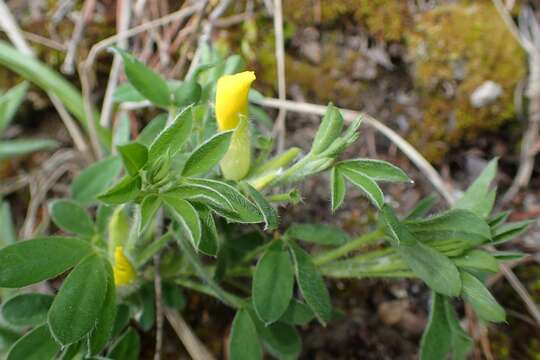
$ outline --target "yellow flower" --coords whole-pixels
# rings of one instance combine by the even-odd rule
[[[252,83],[255,79],[255,74],[251,71],[247,71],[236,74],[223,76],[218,80],[216,96],[216,115],[219,131],[226,131],[234,129],[229,149],[220,162],[222,173],[224,178],[230,180],[240,180],[246,176],[250,170],[251,160],[251,146],[248,116],[248,94]]]
[[[114,265],[113,269],[115,285],[118,286],[126,285],[132,282],[135,277],[135,271],[132,265],[128,259],[125,255],[122,246],[116,246],[114,256]]]
[[[248,108],[248,94],[252,83],[256,78],[253,71],[246,71],[232,75],[225,75],[219,78],[217,83],[216,98],[216,114],[219,130],[224,131],[237,128],[241,116],[247,116]]]

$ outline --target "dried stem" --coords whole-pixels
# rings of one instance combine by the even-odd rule
[[[274,7],[273,11],[274,19],[275,47],[275,51],[278,82],[278,98],[282,101],[286,99],[286,84],[285,71],[284,48],[283,21],[282,6],[282,0],[274,0]],[[277,152],[281,153],[285,146],[286,126],[285,128],[286,108],[279,108],[278,115],[273,130],[274,134],[277,138]]]
[[[213,360],[215,359],[211,353],[207,349],[196,336],[180,314],[173,309],[165,308],[164,310],[165,316],[190,355],[195,360]]]

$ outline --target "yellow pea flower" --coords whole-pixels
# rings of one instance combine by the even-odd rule
[[[126,256],[125,257],[124,251],[122,246],[116,246],[114,256],[114,265],[113,270],[115,286],[119,286],[126,285],[132,282],[135,277],[135,271],[132,265]]]
[[[241,115],[247,117],[248,107],[248,95],[252,82],[256,79],[254,71],[246,71],[232,75],[225,75],[219,78],[217,83],[216,98],[216,114],[219,130],[224,131],[235,129],[239,123]]]
[[[216,116],[218,127],[220,131],[234,130],[229,148],[220,163],[222,173],[225,179],[232,180],[240,180],[248,174],[251,163],[251,146],[248,116],[248,94],[252,83],[255,79],[255,74],[251,71],[246,71],[232,75],[226,75],[218,79],[216,95]]]

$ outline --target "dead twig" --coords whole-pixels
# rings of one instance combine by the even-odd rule
[[[94,9],[95,11],[96,0],[85,0],[81,13],[75,25],[72,36],[67,46],[67,51],[65,59],[61,69],[63,73],[71,75],[74,73],[74,66],[77,47],[83,35],[85,26],[91,20]]]
[[[275,50],[278,84],[278,97],[281,101],[286,99],[286,89],[284,43],[283,26],[282,1],[280,0],[274,0],[273,18],[275,39]],[[274,136],[277,137],[277,152],[279,153],[283,151],[285,144],[286,126],[285,128],[286,112],[286,108],[279,108],[278,115],[273,130]]]
[[[537,144],[539,140],[540,122],[540,27],[536,19],[532,10],[526,6],[522,9],[522,13],[520,17],[520,28],[515,24],[507,8],[502,4],[501,0],[492,0],[492,1],[508,29],[528,55],[529,67],[528,87],[526,93],[529,98],[528,115],[528,124],[522,138],[520,156],[520,162],[518,170],[511,186],[501,199],[500,206],[503,206],[513,200],[520,190],[528,186],[534,167],[534,160],[539,150]]]
[[[213,356],[195,335],[192,330],[179,313],[172,309],[165,307],[164,311],[165,315],[175,332],[182,342],[190,355],[195,360],[215,360]]]
[[[101,126],[108,128],[110,124],[112,113],[113,95],[118,83],[120,71],[122,65],[122,61],[119,54],[115,53],[113,59],[113,61],[105,93],[100,116],[100,122]],[[129,28],[131,11],[131,0],[119,0],[117,7],[117,28],[119,33],[123,33]],[[118,43],[118,47],[122,49],[127,49],[127,39],[121,39]]]

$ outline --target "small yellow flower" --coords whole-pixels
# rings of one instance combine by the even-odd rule
[[[224,131],[236,128],[240,120],[240,116],[247,116],[248,108],[248,95],[252,82],[256,79],[254,71],[246,71],[232,75],[225,75],[219,78],[217,83],[216,98],[216,114],[219,130]]]
[[[132,282],[135,277],[135,271],[132,265],[128,259],[125,255],[122,246],[116,246],[114,256],[114,265],[113,269],[115,285],[118,286],[126,285]]]
[[[219,131],[226,131],[234,129],[229,149],[220,162],[222,173],[224,178],[230,180],[240,180],[246,176],[250,170],[251,160],[251,143],[248,118],[248,94],[252,83],[255,79],[255,74],[251,71],[247,71],[236,74],[223,76],[218,80],[216,96],[216,115]]]

